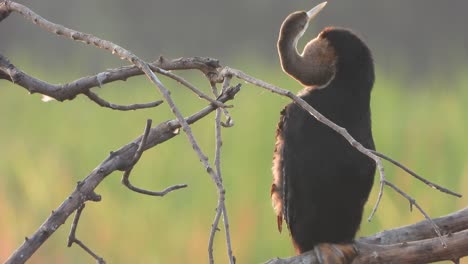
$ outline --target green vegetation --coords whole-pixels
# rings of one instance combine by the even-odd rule
[[[75,187],[76,182],[82,179],[112,151],[132,140],[142,132],[147,118],[152,118],[154,124],[173,118],[165,103],[156,109],[127,112],[121,112],[100,108],[82,96],[73,101],[42,103],[39,95],[28,96],[23,88],[2,82],[0,112],[0,261],[4,261],[13,250],[44,221],[51,211],[59,205]],[[162,198],[146,197],[129,191],[120,184],[121,173],[113,173],[96,190],[104,197],[101,203],[87,203],[77,234],[82,240],[110,263],[204,263],[207,259],[207,241],[216,203],[216,190],[188,143],[185,136],[181,135],[145,153],[133,172],[132,180],[136,186],[158,190],[173,184],[186,183],[190,186]],[[414,197],[431,216],[436,217],[465,207],[468,202],[468,79],[466,70],[451,78],[436,79],[408,86],[396,77],[379,72],[373,95],[372,107],[375,140],[379,150],[407,165],[426,178],[466,195],[459,199],[443,194],[424,185],[388,163],[384,164],[389,179]],[[236,126],[224,130],[223,161],[223,176],[227,191],[227,202],[235,255],[240,263],[258,263],[273,257],[293,254],[287,233],[278,234],[269,196],[271,177],[270,171],[275,129],[279,113],[288,100],[244,83],[243,88],[233,103],[236,107],[231,110]],[[378,231],[412,223],[422,220],[422,216],[418,211],[408,212],[408,202],[390,189],[386,189],[381,205],[372,222],[363,221],[360,235],[368,235]],[[92,263],[91,258],[75,245],[69,250],[66,245],[70,220],[33,256],[31,263]],[[155,89],[142,77],[135,80],[108,85],[97,91],[105,98],[117,103],[149,102],[157,97]],[[246,68],[239,64],[242,69],[259,78],[292,90],[300,89],[299,85],[288,80],[277,68],[265,65],[250,65]],[[207,104],[171,80],[165,80],[181,110],[188,115]],[[212,157],[214,150],[212,115],[193,126],[195,134],[206,153]],[[225,263],[224,232],[219,232],[216,237],[215,256],[219,263]],[[187,72],[186,77],[208,92],[209,88],[201,76]],[[377,183],[366,208],[365,219],[376,199]],[[29,72],[45,79],[57,81],[54,73]],[[75,75],[60,80],[74,79]]]

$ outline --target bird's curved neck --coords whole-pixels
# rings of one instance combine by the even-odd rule
[[[308,43],[301,54],[298,53],[297,48],[297,43],[303,32],[296,32],[282,28],[278,42],[278,51],[282,67],[285,72],[307,87],[320,87],[328,84],[333,79],[335,72],[335,55],[333,51],[329,46],[327,41],[316,38]],[[323,50],[329,52],[324,54]]]
[[[298,41],[303,34],[304,31],[294,34],[287,32],[281,32],[278,42],[278,51],[282,68],[287,73],[300,81],[302,74],[301,69],[304,70],[305,63],[303,57],[298,53],[297,49],[297,45]]]

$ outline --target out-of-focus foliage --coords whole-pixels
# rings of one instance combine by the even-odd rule
[[[4,261],[13,250],[44,221],[51,211],[59,205],[75,187],[76,182],[82,179],[113,150],[135,138],[142,132],[146,118],[152,118],[155,124],[173,117],[165,104],[153,109],[130,112],[121,112],[100,108],[82,96],[71,102],[41,102],[39,95],[28,96],[23,89],[2,81],[0,89],[0,150],[0,261]],[[171,184],[187,183],[190,187],[170,194],[163,198],[143,196],[129,191],[120,184],[121,173],[111,174],[96,191],[104,197],[101,203],[88,203],[78,229],[78,237],[110,263],[204,263],[207,259],[207,242],[216,203],[216,189],[192,150],[183,133],[172,140],[146,152],[134,170],[132,178],[135,185],[150,189],[162,189]],[[409,193],[435,218],[467,206],[468,180],[468,70],[462,69],[449,77],[434,74],[432,79],[411,84],[387,72],[378,72],[372,100],[374,135],[379,150],[400,161],[431,180],[466,195],[460,199],[445,195],[424,185],[391,165],[386,163],[386,171],[390,180]],[[231,128],[223,130],[224,136],[222,163],[234,252],[239,263],[258,263],[273,257],[292,255],[293,251],[287,233],[277,234],[276,220],[270,205],[271,163],[275,129],[279,113],[288,100],[244,83],[242,90],[233,103],[236,107],[230,110],[236,124]],[[378,231],[416,222],[424,219],[418,211],[409,212],[407,201],[387,188],[380,207],[372,222],[363,221],[360,235],[368,235]],[[31,263],[92,263],[92,259],[77,247],[67,248],[66,241],[71,218],[39,250],[31,259]],[[115,103],[147,102],[160,97],[154,88],[143,77],[94,89],[101,95]],[[277,66],[240,59],[234,63],[252,75],[291,90],[299,90],[299,86],[280,72]],[[171,80],[163,79],[184,113],[188,115],[207,104]],[[193,126],[195,135],[212,162],[214,145],[212,115]],[[80,71],[71,66],[61,72],[49,72],[24,58],[19,63],[33,69],[30,73],[48,79],[64,81],[79,76]],[[215,255],[220,264],[226,261],[223,227],[216,237]],[[208,84],[196,73],[186,73],[187,78],[209,93]],[[376,199],[376,184],[366,208],[365,219]]]

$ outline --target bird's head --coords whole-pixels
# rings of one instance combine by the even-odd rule
[[[362,40],[349,30],[345,29],[330,27],[324,29],[318,36],[307,43],[302,53],[297,52],[297,43],[304,33],[310,22],[325,6],[327,2],[324,2],[307,11],[300,11],[290,14],[284,21],[281,27],[278,42],[278,49],[281,65],[284,71],[292,77],[304,85],[322,88],[337,78],[355,79],[359,80],[368,79],[372,84],[374,76],[372,57],[370,51]]]
[[[310,21],[323,9],[327,2],[323,2],[310,10],[309,12],[303,11],[298,11],[291,14],[285,19],[281,27],[280,38],[291,40],[296,48],[298,40],[302,37],[308,26]]]

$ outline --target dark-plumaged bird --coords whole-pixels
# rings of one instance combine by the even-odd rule
[[[282,111],[277,131],[273,162],[273,182],[271,190],[272,203],[277,216],[278,228],[281,233],[283,219],[285,220],[290,232],[296,252],[300,254],[324,243],[345,245],[352,243],[361,222],[364,205],[368,198],[373,182],[375,162],[357,150],[335,131],[318,121],[298,105],[291,103]],[[290,14],[282,24],[277,44],[282,70],[306,87],[299,93],[300,97],[332,121],[344,128],[366,148],[375,150],[371,129],[370,95],[374,80],[374,68],[371,52],[363,41],[348,29],[328,27],[321,31],[317,37],[308,42],[300,55],[297,50],[298,39],[302,36],[312,18],[326,5],[325,1],[307,12],[301,11]]]

